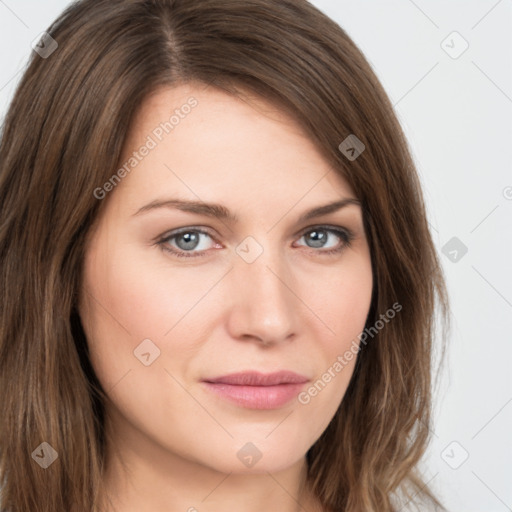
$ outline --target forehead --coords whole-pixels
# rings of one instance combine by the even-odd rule
[[[299,124],[276,106],[259,97],[246,93],[240,98],[201,84],[186,84],[171,88],[162,88],[145,99],[133,120],[123,151],[120,166],[125,165],[131,169],[116,189],[116,194],[123,190],[123,196],[133,203],[138,199],[150,200],[156,199],[155,194],[174,195],[207,201],[221,201],[227,197],[234,203],[234,195],[245,199],[250,203],[261,202],[263,196],[270,203],[273,197],[279,201],[296,202],[306,195],[316,202],[328,194],[331,200],[355,196],[349,185],[325,160]],[[145,146],[151,148],[142,159],[133,156]]]

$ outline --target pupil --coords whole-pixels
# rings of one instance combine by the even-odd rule
[[[181,236],[177,238],[178,245],[179,245],[181,249],[194,249],[197,244],[199,238],[197,233],[194,233],[189,232],[181,234]],[[181,240],[185,240],[185,244],[180,244],[179,241]]]
[[[313,240],[314,247],[322,247],[322,242],[325,242],[325,231],[315,230],[311,232],[310,233],[310,237],[313,238],[317,237],[317,240]]]

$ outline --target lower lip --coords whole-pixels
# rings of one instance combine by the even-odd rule
[[[254,386],[232,385],[221,383],[212,383],[203,381],[207,388],[219,395],[242,407],[256,409],[273,409],[281,407],[287,404],[299,394],[305,383],[295,384],[284,384],[268,386]]]

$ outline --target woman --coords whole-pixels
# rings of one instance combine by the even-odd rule
[[[387,96],[363,55],[340,27],[304,0],[82,0],[71,5],[48,30],[32,57],[7,114],[0,147],[1,277],[0,396],[5,409],[0,424],[2,511],[217,511],[222,510],[393,511],[410,502],[441,506],[416,470],[429,438],[434,311],[437,297],[446,322],[447,298],[442,273],[428,228],[420,185],[406,141]]]

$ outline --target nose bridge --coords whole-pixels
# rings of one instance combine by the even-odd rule
[[[294,331],[294,316],[297,305],[292,292],[290,283],[291,277],[284,254],[281,247],[271,241],[271,237],[266,237],[264,243],[261,235],[258,240],[252,237],[248,237],[237,246],[233,277],[236,283],[236,296],[232,313],[234,317],[233,323],[236,327],[237,335],[251,335],[267,341],[277,341],[287,337]]]

